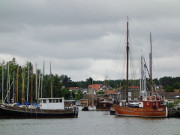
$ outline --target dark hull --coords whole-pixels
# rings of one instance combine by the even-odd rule
[[[116,115],[116,112],[112,106],[110,109],[110,115]]]
[[[88,107],[83,107],[82,111],[89,111]]]
[[[75,117],[75,113],[74,113],[73,109],[57,110],[47,110],[37,109],[33,109],[17,107],[10,106],[4,105],[1,104],[0,107],[0,118],[16,118],[14,119],[19,118],[73,118]]]
[[[98,111],[110,111],[110,109],[112,105],[112,103],[108,102],[99,102],[98,104],[97,102],[96,109]]]

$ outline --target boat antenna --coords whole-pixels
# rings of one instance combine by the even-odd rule
[[[126,103],[128,103],[128,70],[129,62],[128,64],[129,58],[129,35],[128,22],[128,16],[127,19],[127,44],[126,48],[127,54],[127,69],[126,82]]]

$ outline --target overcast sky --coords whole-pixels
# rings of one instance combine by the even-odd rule
[[[131,63],[130,69],[132,69],[131,75],[138,79],[139,75],[139,64],[141,53],[145,58],[148,65],[149,62],[148,55],[150,47],[149,34],[152,33],[153,53],[153,77],[171,76],[175,77],[180,75],[180,0],[0,0],[0,61],[8,61],[15,57],[18,64],[23,65],[28,61],[32,62],[33,64],[37,63],[38,68],[42,69],[43,61],[45,61],[45,72],[49,75],[49,66],[51,61],[52,67],[52,73],[61,75],[62,74],[68,75],[74,81],[79,81],[84,80],[89,77],[93,77],[94,80],[115,79],[121,79],[125,78],[125,56],[126,34],[126,27],[127,15],[129,18],[129,23],[130,49],[131,55],[130,59]]]

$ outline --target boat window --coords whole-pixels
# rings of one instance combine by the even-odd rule
[[[57,104],[59,102],[57,98],[56,101]]]
[[[161,101],[160,105],[164,105],[163,101],[162,103]]]
[[[52,99],[49,99],[49,103],[52,103]]]
[[[147,105],[149,105],[149,102],[147,102]]]
[[[54,98],[53,101],[54,104],[56,102]]]
[[[60,100],[60,103],[62,103],[62,99],[58,99]]]
[[[46,103],[46,100],[43,100],[43,103]]]

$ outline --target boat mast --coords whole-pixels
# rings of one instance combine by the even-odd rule
[[[40,91],[41,81],[41,73],[39,73],[39,80],[38,93],[38,102],[39,100]]]
[[[150,91],[152,91],[151,95],[153,96],[153,88],[152,75],[152,43],[151,32],[150,34],[150,51],[149,55],[150,63]]]
[[[32,89],[33,91],[33,66],[32,64],[32,68],[31,81],[31,106],[33,102]]]
[[[93,97],[94,93],[93,95],[94,92],[93,83],[93,77],[92,79],[92,108],[94,106],[94,102]]]
[[[44,72],[45,66],[45,62],[43,60],[43,68],[41,81],[41,99],[43,96],[43,82]]]
[[[17,95],[16,93],[17,97],[17,103],[18,101],[18,86],[19,74],[19,67],[18,65],[17,72]]]
[[[3,87],[4,83],[4,74],[3,69],[4,71],[3,67],[4,69],[3,64],[2,62],[2,103],[4,103],[3,93],[4,91],[4,85]]]
[[[53,98],[53,91],[52,80],[52,76],[51,65],[51,61],[50,63],[50,71],[51,83],[51,98]]]
[[[129,63],[128,65],[129,57],[129,36],[128,23],[128,17],[127,20],[127,44],[126,48],[127,54],[127,69],[126,82],[126,103],[128,103],[128,69]]]
[[[37,101],[37,73],[38,75],[37,70],[37,63],[35,64],[36,76],[36,80],[35,87],[36,85],[36,90],[35,93],[36,91],[35,95],[36,103]]]
[[[22,78],[22,104],[23,106],[24,96],[24,80],[25,72],[25,68],[23,69]]]
[[[14,82],[15,70],[13,73],[13,102],[15,102],[15,88],[14,84],[15,80]]]
[[[143,90],[143,56],[141,56],[141,62],[140,75],[140,92],[144,91]]]
[[[28,101],[29,88],[29,63],[27,63],[28,65],[27,64],[28,68],[28,75],[27,88],[27,103]]]
[[[9,104],[9,63],[7,63],[8,70],[7,77],[7,101]]]

